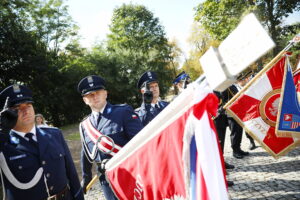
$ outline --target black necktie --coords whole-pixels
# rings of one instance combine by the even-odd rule
[[[33,133],[26,133],[25,137],[27,137],[28,138],[30,143],[36,145],[37,145],[37,142],[33,140]]]
[[[100,113],[99,111],[97,121],[97,125],[98,125],[102,117],[101,111]]]

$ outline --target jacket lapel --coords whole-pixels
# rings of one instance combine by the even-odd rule
[[[27,141],[26,139],[20,136],[14,132],[11,132],[10,139],[10,141],[11,143],[16,145],[16,149],[17,149],[24,152],[28,152],[38,155],[38,149]]]
[[[108,121],[110,115],[112,111],[112,105],[108,103],[107,104],[103,112],[102,117],[97,126],[97,130],[98,130],[102,131],[100,130],[107,124],[105,123],[109,123],[109,119]]]
[[[40,128],[36,128],[36,135],[37,139],[40,152],[41,155],[43,155],[46,150],[49,143],[51,139],[48,134],[41,129]]]
[[[93,127],[97,127],[97,119],[94,119],[96,118],[92,115],[94,114],[90,114],[90,116],[88,117],[90,121],[93,126]]]

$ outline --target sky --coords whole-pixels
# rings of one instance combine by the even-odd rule
[[[166,35],[169,40],[176,39],[180,48],[184,51],[187,56],[189,50],[187,41],[193,20],[194,13],[193,8],[197,6],[203,0],[67,0],[66,2],[69,7],[69,13],[80,28],[79,34],[82,36],[81,43],[84,47],[91,47],[94,42],[97,41],[105,40],[106,36],[109,32],[109,28],[108,26],[111,22],[112,13],[114,8],[121,6],[124,3],[140,4],[145,6],[153,13],[155,17],[159,18],[160,23],[165,29]]]
[[[186,58],[188,57],[189,47],[187,40],[189,36],[195,12],[193,9],[200,3],[205,0],[67,0],[66,3],[69,7],[69,13],[80,28],[79,33],[82,37],[81,41],[81,45],[88,48],[92,46],[97,41],[101,41],[106,39],[106,35],[110,32],[108,26],[111,22],[112,13],[114,8],[121,6],[124,3],[140,4],[145,6],[153,13],[155,17],[159,18],[160,23],[165,29],[166,35],[169,40],[176,39],[180,48],[183,50]],[[300,21],[300,12],[299,12],[289,17],[288,23]]]

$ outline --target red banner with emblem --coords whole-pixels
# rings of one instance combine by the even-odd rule
[[[281,91],[284,73],[284,69],[286,61],[286,56],[283,57],[262,74],[259,73],[250,83],[245,86],[245,91],[239,95],[237,99],[227,106],[226,111],[233,116],[243,127],[254,139],[260,143],[262,147],[274,157],[276,158],[285,154],[294,148],[299,141],[297,138],[293,138],[277,137],[275,133],[276,124]]]

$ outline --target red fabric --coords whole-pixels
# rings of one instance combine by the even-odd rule
[[[197,166],[197,168],[200,178],[200,183],[196,185],[200,185],[200,190],[196,192],[198,192],[197,197],[201,197],[202,200],[209,200],[210,198],[209,199],[209,194],[207,190],[207,188],[204,177],[203,173],[200,166]]]
[[[199,120],[202,116],[204,111],[206,111],[212,116],[216,116],[217,111],[218,107],[218,102],[219,102],[218,98],[215,94],[211,93],[210,92],[202,101],[198,103],[193,106],[193,113],[195,117]]]
[[[130,199],[139,199],[140,194],[142,194],[142,199],[147,200],[170,198],[176,193],[177,194],[186,197],[183,173],[182,150],[183,144],[182,140],[184,131],[184,126],[190,110],[183,115],[171,124],[158,135],[137,151],[134,155],[129,157],[116,168],[112,171],[107,171],[106,174],[109,180],[113,182],[112,187],[119,198],[123,200]],[[143,188],[140,190],[137,188]]]
[[[270,82],[272,86],[273,90],[276,89],[281,88],[282,86],[283,77],[284,73],[285,57],[283,57],[273,66],[277,66],[275,67],[273,67],[266,72],[267,75]]]
[[[259,106],[261,102],[261,101],[246,95],[241,95],[241,97],[236,100],[236,101],[230,108],[235,114],[240,119],[244,122],[249,120],[252,119],[256,118],[260,116],[259,110]]]
[[[294,142],[293,138],[277,137],[275,133],[275,129],[274,127],[270,127],[266,136],[263,141],[275,154],[277,154],[284,150],[289,146],[294,143]]]
[[[298,69],[294,74],[294,82],[296,87],[296,91],[299,92],[300,92],[300,70]]]
[[[149,141],[122,162],[112,169],[106,171],[106,176],[109,181],[111,186],[119,199],[126,200],[138,199],[149,200],[160,200],[165,198],[174,199],[174,195],[178,196],[182,198],[186,198],[186,187],[184,179],[184,164],[182,159],[184,131],[187,120],[192,112],[199,120],[203,115],[205,110],[207,110],[207,115],[211,115],[216,112],[218,99],[215,95],[208,95],[199,103],[189,109],[180,117],[163,130],[156,136]],[[209,194],[200,163],[198,163],[198,172],[200,173],[199,184],[197,192],[202,199],[209,199]],[[210,121],[209,121],[211,128],[215,129],[213,122],[209,116]],[[223,175],[225,181],[225,171],[223,165]],[[221,151],[219,146],[219,155],[221,158]],[[216,131],[214,136],[217,137]]]

